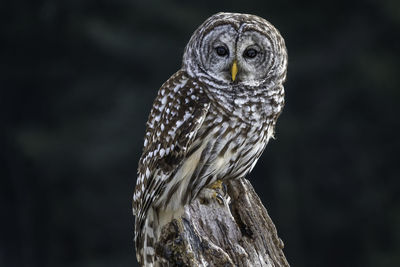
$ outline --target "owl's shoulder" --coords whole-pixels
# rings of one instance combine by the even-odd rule
[[[172,169],[186,153],[189,146],[195,136],[198,129],[201,125],[208,111],[210,104],[208,99],[201,84],[194,79],[188,76],[185,71],[181,70],[171,76],[160,88],[147,122],[144,146],[139,168],[139,172],[145,172],[145,166],[156,165],[167,171]]]

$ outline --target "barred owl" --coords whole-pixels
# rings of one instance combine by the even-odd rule
[[[163,225],[182,215],[184,206],[197,197],[202,189],[216,182],[244,177],[252,170],[274,132],[276,121],[284,105],[284,94],[283,83],[286,77],[287,53],[284,41],[279,32],[267,21],[254,15],[231,13],[219,13],[210,17],[195,31],[185,49],[182,67],[161,86],[148,119],[143,152],[139,162],[137,183],[133,198],[133,211],[135,215],[135,243],[138,261],[145,266],[157,266],[157,259],[154,246]]]

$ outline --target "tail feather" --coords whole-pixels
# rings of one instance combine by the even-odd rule
[[[155,245],[156,235],[154,227],[155,226],[154,221],[156,215],[154,209],[149,208],[146,219],[145,219],[144,223],[140,225],[139,219],[136,219],[135,228],[135,237],[136,255],[137,259],[141,266],[151,267],[155,267],[155,249],[154,245]]]

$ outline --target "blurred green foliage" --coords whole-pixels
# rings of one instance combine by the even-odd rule
[[[0,133],[0,206],[1,210],[0,249],[0,266],[132,266],[136,262],[133,246],[133,217],[131,213],[131,201],[147,116],[158,88],[172,74],[179,69],[184,46],[197,26],[213,13],[227,11],[257,14],[271,21],[285,37],[289,53],[289,69],[286,87],[286,107],[278,122],[276,140],[271,141],[255,169],[249,177],[270,213],[286,246],[285,253],[292,266],[400,266],[400,191],[398,155],[399,151],[399,61],[400,2],[392,0],[378,1],[244,1],[125,1],[62,0],[20,1],[3,0],[0,4],[1,39],[0,116],[2,129]]]

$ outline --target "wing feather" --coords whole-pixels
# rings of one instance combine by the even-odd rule
[[[192,80],[182,71],[178,71],[161,87],[159,91],[148,119],[143,152],[139,162],[137,183],[133,203],[133,207],[136,217],[136,232],[140,231],[142,225],[150,205],[156,201],[165,187],[166,180],[174,174],[189,150],[192,143],[207,114],[210,105],[209,101],[200,85]]]

